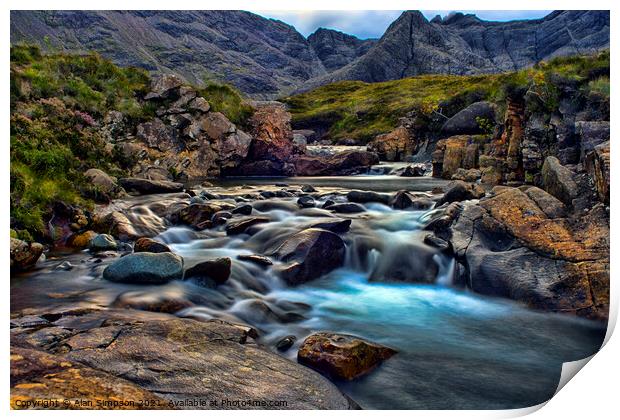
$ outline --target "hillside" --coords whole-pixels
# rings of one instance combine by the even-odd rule
[[[316,130],[321,137],[334,140],[351,138],[366,142],[378,134],[390,131],[397,125],[399,118],[413,112],[422,124],[428,125],[430,130],[438,130],[446,119],[473,102],[487,100],[504,106],[507,91],[519,88],[538,93],[545,107],[556,108],[559,85],[576,85],[581,95],[587,95],[593,91],[603,91],[608,99],[609,91],[609,52],[605,51],[592,56],[577,56],[553,59],[528,69],[507,73],[471,76],[441,75],[426,75],[385,82],[369,83],[358,81],[344,81],[330,84],[305,93],[284,98],[293,116],[294,128]]]

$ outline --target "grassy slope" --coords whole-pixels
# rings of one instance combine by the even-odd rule
[[[127,118],[131,127],[154,116],[154,106],[142,100],[150,85],[150,78],[144,70],[133,68],[121,68],[95,54],[81,55],[68,55],[62,54],[42,55],[37,47],[21,45],[11,47],[11,101],[11,176],[11,226],[22,239],[41,238],[55,202],[61,201],[67,204],[89,207],[101,194],[83,178],[83,172],[90,168],[99,168],[112,175],[123,176],[128,163],[115,150],[109,151],[101,131],[104,115],[111,110],[121,111]],[[252,110],[235,90],[226,86],[211,84],[198,92],[208,99],[213,110],[222,112],[234,122],[242,126]]]
[[[509,92],[515,89],[528,88],[540,95],[542,107],[553,108],[557,93],[555,87],[559,80],[576,82],[581,89],[596,91],[609,95],[609,51],[594,56],[570,57],[555,59],[547,63],[541,63],[533,68],[511,73],[471,76],[428,75],[378,83],[367,83],[355,81],[346,81],[330,84],[305,93],[281,99],[289,104],[295,128],[310,128],[323,125],[328,127],[327,137],[334,139],[351,138],[368,140],[381,133],[389,131],[397,125],[397,120],[409,111],[416,110],[422,115],[429,115],[435,111],[440,111],[445,115],[450,116],[469,103],[479,100],[487,100],[502,103]]]

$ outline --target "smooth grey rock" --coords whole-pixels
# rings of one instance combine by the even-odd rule
[[[127,255],[116,260],[109,265],[103,272],[103,277],[110,281],[122,283],[153,284],[162,284],[174,279],[181,279],[183,276],[183,258],[170,252],[158,253],[140,252]]]

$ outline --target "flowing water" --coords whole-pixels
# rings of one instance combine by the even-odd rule
[[[334,217],[330,212],[317,208],[300,210],[296,204],[297,197],[252,201],[255,215],[270,217],[271,222],[252,229],[252,235],[226,236],[222,227],[199,232],[180,226],[167,228],[159,213],[180,200],[179,194],[130,198],[118,205],[130,208],[131,219],[159,233],[156,237],[185,258],[186,265],[212,258],[227,256],[233,259],[232,275],[227,283],[214,289],[201,286],[189,281],[175,281],[158,287],[114,284],[102,279],[101,273],[110,260],[91,256],[87,251],[46,260],[38,271],[13,278],[11,293],[12,310],[72,305],[107,306],[120,294],[128,292],[154,298],[170,297],[187,299],[194,304],[175,315],[197,319],[221,318],[254,326],[260,333],[259,342],[274,349],[278,341],[289,334],[297,337],[296,344],[282,355],[295,361],[298,346],[308,334],[322,330],[354,334],[394,348],[399,352],[370,374],[352,382],[336,384],[364,408],[409,409],[481,409],[526,407],[545,401],[553,395],[559,379],[562,362],[585,358],[598,350],[606,332],[603,325],[572,317],[534,311],[512,301],[478,295],[451,285],[455,261],[423,243],[422,223],[429,217],[429,211],[398,211],[381,204],[368,204],[366,213],[346,216],[353,220],[350,231],[342,236],[347,246],[345,266],[313,282],[289,288],[278,277],[279,262],[266,269],[253,263],[236,259],[239,254],[268,254],[290,235],[320,219]],[[428,178],[412,180],[393,176],[358,177],[228,180],[209,190],[229,200],[283,181],[295,186],[310,183],[319,189],[318,206],[327,199],[344,200],[340,193],[353,188],[387,192],[405,188],[417,191],[428,191],[444,182]],[[68,272],[53,269],[63,260],[68,260],[76,266]]]

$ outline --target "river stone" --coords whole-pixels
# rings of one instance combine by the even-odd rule
[[[229,257],[225,257],[201,262],[185,270],[184,277],[185,279],[194,278],[204,284],[209,286],[212,282],[215,285],[220,285],[224,283],[230,278],[232,262]]]
[[[171,252],[170,248],[165,244],[154,240],[150,238],[143,237],[137,240],[134,245],[134,252],[149,252],[154,253]]]
[[[176,318],[163,314],[150,314],[147,318],[138,311],[118,310],[108,310],[84,316],[90,318],[81,323],[89,326],[78,333],[69,331],[70,336],[58,336],[54,342],[57,347],[66,350],[61,359],[79,367],[85,365],[102,375],[101,384],[116,390],[115,394],[103,391],[99,394],[84,387],[85,397],[96,395],[123,398],[170,400],[173,404],[182,404],[194,399],[208,401],[257,401],[282,400],[287,402],[286,409],[350,409],[353,405],[333,384],[314,371],[259,346],[251,339],[247,329],[220,320],[200,321]],[[75,387],[87,382],[78,375],[79,370],[71,377],[59,375],[65,382],[55,383],[53,374],[63,369],[57,364],[19,374],[12,370],[12,379],[23,378],[13,382],[33,383],[26,378],[39,379],[60,392],[49,394],[63,398],[76,396]],[[12,395],[36,394],[27,387],[23,387]],[[45,363],[58,357],[45,352],[41,357]],[[19,335],[30,336],[33,330],[20,329]],[[33,388],[39,396],[46,394],[41,389]],[[236,408],[240,407],[219,405],[215,408]],[[191,408],[211,409],[208,405]],[[134,389],[144,389],[141,396]],[[129,382],[133,389],[122,387]],[[21,359],[12,357],[14,363]],[[50,379],[43,379],[51,373]]]
[[[174,220],[191,226],[194,228],[200,228],[203,223],[211,220],[214,214],[222,210],[222,207],[214,203],[203,203],[205,204],[195,203],[180,209],[172,218]]]
[[[315,188],[311,185],[310,184],[306,184],[306,185],[301,186],[301,191],[307,193],[317,192],[316,188]]]
[[[546,158],[541,171],[543,188],[548,192],[560,200],[567,205],[572,205],[572,200],[577,197],[578,189],[577,185],[573,179],[573,174],[569,169],[562,165],[556,157],[550,156]]]
[[[151,180],[140,178],[122,178],[117,182],[128,192],[132,192],[143,195],[152,194],[165,193],[182,192],[184,188],[182,183],[160,180]]]
[[[273,265],[273,262],[267,257],[260,255],[249,255],[241,254],[237,256],[238,261],[239,260],[252,262],[258,265],[265,266],[269,266]]]
[[[300,208],[308,208],[315,207],[315,199],[310,196],[302,196],[297,200],[297,204],[298,204]]]
[[[183,272],[183,258],[170,252],[159,253],[139,252],[122,257],[110,264],[103,272],[103,277],[110,281],[122,283],[153,284],[162,284],[176,278],[178,279],[182,278]]]
[[[366,211],[365,207],[359,204],[355,203],[336,203],[323,208],[333,211],[337,213],[349,214],[354,213],[361,213]]]
[[[89,245],[89,249],[93,251],[116,250],[118,249],[118,245],[112,236],[107,234],[100,234],[91,239]]]
[[[327,218],[316,221],[307,227],[310,228],[315,228],[328,230],[335,233],[344,233],[348,231],[351,225],[351,219],[341,219]]]
[[[451,183],[443,197],[438,200],[437,207],[445,203],[451,203],[457,201],[463,201],[482,198],[485,194],[484,188],[477,184],[471,184],[460,181],[455,181]]]
[[[249,217],[230,221],[226,227],[226,231],[227,235],[232,235],[244,233],[249,227],[259,224],[266,223],[270,222],[270,219],[265,217]]]
[[[110,304],[115,308],[134,309],[152,312],[169,313],[173,314],[192,305],[190,301],[172,292],[163,293],[159,291],[155,292],[133,291],[122,293]]]
[[[295,343],[296,337],[297,336],[291,335],[285,337],[278,341],[276,345],[276,349],[281,352],[284,352],[291,348],[294,343]]]
[[[347,193],[347,197],[348,201],[358,203],[363,203],[376,202],[385,204],[389,204],[388,203],[390,199],[389,195],[385,194],[378,193],[373,191],[362,191],[354,190]]]
[[[44,249],[43,245],[36,242],[29,243],[15,238],[10,238],[10,266],[11,270],[24,270],[33,267],[42,254]]]
[[[320,332],[307,337],[299,349],[297,359],[299,363],[313,368],[331,378],[343,380],[351,380],[369,373],[382,361],[388,359],[397,353],[395,350],[363,339],[359,337],[329,332]]]
[[[234,214],[250,215],[252,212],[253,208],[251,205],[247,204],[243,204],[234,208],[231,212]]]
[[[345,245],[342,239],[334,233],[324,229],[310,228],[297,233],[290,237],[275,251],[274,256],[287,264],[282,271],[282,278],[290,285],[297,285],[310,281],[328,273],[344,264],[345,254]]]
[[[67,238],[66,243],[67,247],[75,248],[79,249],[88,248],[89,245],[92,239],[96,237],[98,234],[91,230],[87,231],[73,234]]]

